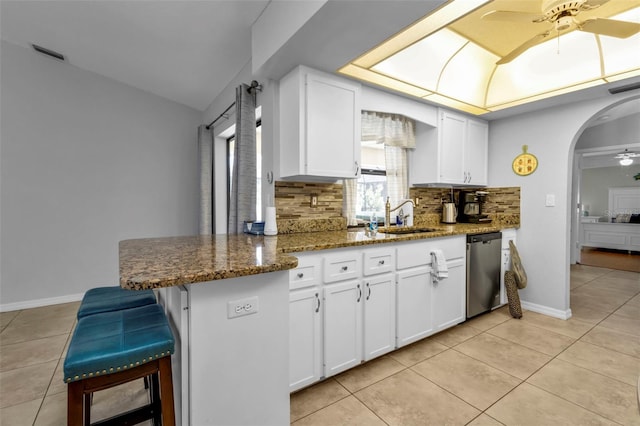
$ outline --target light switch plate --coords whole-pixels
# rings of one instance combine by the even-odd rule
[[[546,197],[545,206],[551,207],[549,206],[555,206],[555,195],[553,194],[547,194]]]

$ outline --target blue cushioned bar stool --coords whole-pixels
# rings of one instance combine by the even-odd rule
[[[140,291],[124,289],[118,286],[111,286],[107,287],[99,287],[88,290],[85,294],[77,313],[77,319],[87,316],[99,313],[115,311],[143,306],[156,303],[156,298],[153,290],[140,290]]]
[[[148,376],[153,378],[151,403],[147,405],[93,424],[94,425],[117,425],[134,424],[150,419],[157,425],[173,426],[175,421],[171,364],[171,355],[174,351],[174,339],[165,314],[162,307],[156,304],[118,311],[100,313],[79,318],[68,349],[64,364],[64,379],[68,386],[68,426],[91,426],[91,419],[89,399],[92,393]]]

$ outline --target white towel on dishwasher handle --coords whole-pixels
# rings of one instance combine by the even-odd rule
[[[440,280],[448,277],[448,269],[446,263],[446,259],[441,249],[435,249],[431,251],[432,269],[432,274],[435,279]]]

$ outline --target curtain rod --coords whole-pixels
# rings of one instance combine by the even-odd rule
[[[221,118],[228,118],[227,113],[237,104],[234,101],[230,106],[226,108],[223,112],[210,123],[206,127],[207,131]],[[255,91],[262,91],[262,85],[257,82],[256,80],[252,80],[250,86],[246,89],[250,93],[255,93]]]

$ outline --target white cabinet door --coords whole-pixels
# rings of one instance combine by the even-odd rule
[[[426,266],[405,270],[397,273],[397,346],[400,347],[418,340],[431,334],[433,329],[431,306],[430,268]]]
[[[364,336],[363,340],[364,346],[364,360],[366,361],[391,351],[395,348],[395,325],[396,321],[395,310],[395,275],[392,273],[385,274],[366,279],[364,282]]]
[[[290,298],[289,309],[290,313],[289,324],[289,384],[290,393],[294,391],[317,381],[321,378],[322,371],[321,328],[321,306],[319,288],[314,287],[306,289],[290,292]]]
[[[335,178],[353,178],[357,177],[360,152],[360,117],[359,96],[360,86],[349,81],[313,72],[308,72],[306,82],[306,121],[307,127],[306,131],[307,143],[306,174],[314,176],[325,176]]]
[[[443,184],[481,186],[487,185],[488,145],[488,123],[481,120],[475,120],[464,115],[444,110],[439,110],[438,128],[434,129],[424,126],[417,126],[416,137],[416,148],[410,152],[410,185]]]
[[[466,317],[466,271],[464,259],[456,259],[447,262],[448,273],[448,277],[435,282],[432,280],[431,284],[432,292],[433,330],[435,332],[445,329],[465,321]]]
[[[364,293],[360,281],[353,280],[336,284],[326,285],[324,289],[324,376],[329,377],[359,364],[362,359],[362,302]]]
[[[443,111],[442,110],[439,131],[440,142],[439,140],[440,177],[440,183],[444,183],[457,184],[464,183],[465,173],[464,164],[464,149],[467,131],[467,120],[462,116]]]
[[[361,122],[360,95],[361,84],[302,66],[295,69],[280,80],[279,109],[280,138],[279,142],[280,160],[280,178],[296,178],[300,180],[332,180],[344,178],[356,178],[359,171]]]
[[[478,185],[487,185],[488,142],[488,123],[469,119],[467,122],[467,137],[464,149],[464,156],[465,180],[467,184]]]

